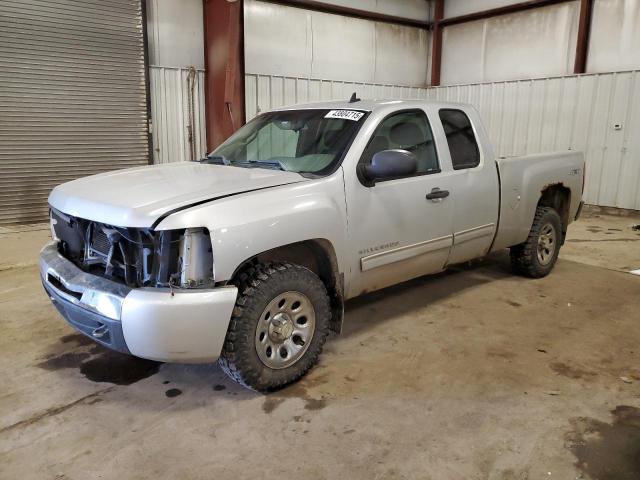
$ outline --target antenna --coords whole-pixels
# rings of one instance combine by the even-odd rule
[[[349,101],[349,103],[352,103],[359,102],[361,99],[357,97],[356,91],[355,93],[354,91]]]

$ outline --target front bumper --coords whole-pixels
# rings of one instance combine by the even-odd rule
[[[211,289],[175,290],[155,288],[132,288],[83,271],[58,253],[56,244],[49,244],[40,253],[40,273],[45,290],[62,316],[76,329],[101,344],[112,349],[144,358],[167,362],[204,363],[216,360],[220,355],[237,295],[237,288],[232,286]]]

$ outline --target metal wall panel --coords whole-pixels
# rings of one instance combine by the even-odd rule
[[[594,0],[587,66],[588,72],[604,72],[637,68],[640,64],[640,0]]]
[[[247,121],[260,113],[277,107],[302,103],[341,99],[348,100],[354,91],[362,98],[393,98],[412,99],[427,98],[428,90],[424,88],[393,85],[303,78],[251,74],[245,74],[245,95],[246,115]]]
[[[380,83],[425,86],[430,72],[430,32],[423,29],[366,20],[292,7],[256,0],[244,0],[245,72],[266,75],[280,75]],[[428,5],[425,1],[424,10],[428,13]]]
[[[149,66],[152,122],[153,155],[154,163],[167,163],[202,158],[206,153],[205,111],[204,92],[204,69],[193,69],[191,74],[189,68],[178,68]]]
[[[497,154],[504,157],[551,151],[580,150],[585,152],[587,164],[585,199],[590,204],[640,210],[640,136],[636,134],[640,129],[640,70],[622,72],[551,77],[527,80],[423,88],[302,78],[255,75],[245,75],[247,120],[264,111],[280,106],[315,101],[348,99],[355,90],[361,98],[432,99],[470,103],[479,109]]]
[[[475,0],[471,1],[467,0],[446,0],[444,3],[444,14],[445,18],[454,17],[487,10],[523,2],[520,0]]]
[[[430,21],[430,10],[428,0],[332,0],[322,0],[321,3],[351,8],[364,11],[372,12],[394,16],[402,18],[424,21]]]
[[[77,1],[67,0],[0,0],[0,224],[33,223],[46,220],[48,215],[46,199],[51,189],[60,183],[91,174],[148,163],[147,101],[145,80],[142,11],[140,0]]]
[[[485,82],[569,74],[573,72],[579,13],[579,1],[573,1],[512,14],[504,15],[446,27],[443,32],[443,40],[441,85],[475,82]]]
[[[147,8],[147,30],[149,54],[149,64],[176,67],[187,67],[204,68],[204,43],[203,0],[145,0]]]
[[[149,70],[153,159],[155,164],[185,161],[204,156],[206,149],[204,58],[203,25],[203,0],[146,0],[147,10],[147,25],[149,52]]]

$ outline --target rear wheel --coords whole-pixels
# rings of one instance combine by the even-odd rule
[[[224,371],[236,382],[257,391],[267,391],[280,388],[299,379],[309,371],[317,361],[329,331],[330,312],[329,299],[325,286],[313,272],[301,266],[287,263],[274,263],[254,266],[241,273],[236,281],[239,291],[238,296],[219,363]]]
[[[553,268],[557,259],[562,241],[562,223],[559,215],[552,207],[537,207],[533,223],[528,238],[524,243],[511,247],[510,252],[512,265],[518,273],[535,278],[540,278],[548,275]]]

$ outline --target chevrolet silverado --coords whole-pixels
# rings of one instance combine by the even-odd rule
[[[316,363],[329,331],[340,332],[345,300],[509,247],[514,271],[535,278],[546,276],[554,266],[569,224],[580,214],[585,168],[582,153],[573,151],[497,159],[477,111],[470,105],[429,101],[361,101],[355,98],[348,102],[332,102],[282,108],[258,115],[202,160],[120,170],[71,181],[55,188],[49,198],[53,242],[41,250],[40,271],[44,288],[58,310],[73,327],[106,347],[139,357],[168,362],[211,362],[217,360],[227,374],[242,385],[260,391],[274,390],[301,378]]]

